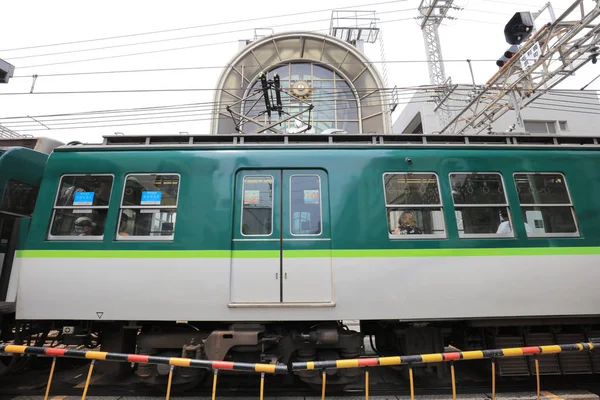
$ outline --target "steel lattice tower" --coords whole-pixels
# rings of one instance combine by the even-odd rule
[[[450,110],[442,104],[449,90],[450,80],[446,78],[439,35],[438,28],[441,23],[445,18],[450,18],[446,15],[453,6],[454,0],[422,0],[418,9],[421,15],[422,20],[420,24],[423,35],[431,84],[440,88],[435,99],[438,109],[437,113],[441,128],[446,126],[452,116]]]

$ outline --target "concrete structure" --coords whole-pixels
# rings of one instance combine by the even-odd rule
[[[392,133],[390,96],[379,73],[362,52],[363,40],[353,40],[349,43],[333,36],[309,32],[289,32],[267,36],[253,42],[242,41],[243,47],[223,71],[217,85],[211,130],[211,134],[253,133],[332,133],[335,129],[348,133],[378,133],[388,134]],[[277,106],[277,94],[279,94],[281,107]],[[261,80],[261,74],[266,75],[266,80]],[[276,83],[276,73],[281,81]],[[275,88],[280,84],[281,90]]]
[[[598,135],[600,131],[600,101],[596,95],[586,92],[566,92],[556,91],[542,96],[529,106],[521,111],[521,115],[524,121],[524,127],[518,127],[515,111],[509,111],[492,124],[492,132],[497,133],[506,132],[528,134],[559,134]],[[436,112],[436,106],[430,92],[424,89],[415,93],[412,99],[406,106],[393,124],[393,134],[437,134],[443,128],[440,124]],[[447,108],[455,113],[463,108],[467,103],[466,98],[473,86],[467,85],[459,85],[444,104]],[[474,133],[466,130],[465,134]]]

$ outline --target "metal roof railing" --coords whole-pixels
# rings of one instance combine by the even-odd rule
[[[345,147],[372,146],[405,147],[496,147],[573,148],[600,149],[600,136],[579,136],[567,135],[561,136],[539,135],[410,135],[353,134],[335,135],[303,134],[243,134],[223,135],[176,135],[104,136],[103,142],[99,144],[87,144],[79,143],[75,146],[62,147],[62,149],[81,149],[114,147],[121,148],[145,146],[150,147],[192,147],[233,146],[237,147],[268,146],[295,147],[319,147],[336,146]]]

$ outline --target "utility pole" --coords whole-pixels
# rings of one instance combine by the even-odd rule
[[[422,0],[418,8],[421,20],[420,25],[423,35],[431,84],[440,88],[435,98],[438,119],[441,127],[445,127],[452,117],[451,110],[443,105],[444,100],[449,96],[451,80],[446,78],[443,61],[438,28],[444,19],[449,18],[447,15],[450,9],[457,8],[453,6],[454,0]]]

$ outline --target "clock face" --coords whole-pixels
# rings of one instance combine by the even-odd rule
[[[296,81],[292,86],[292,90],[291,90],[293,94],[294,95],[299,98],[304,98],[310,95],[312,89],[306,81]]]

